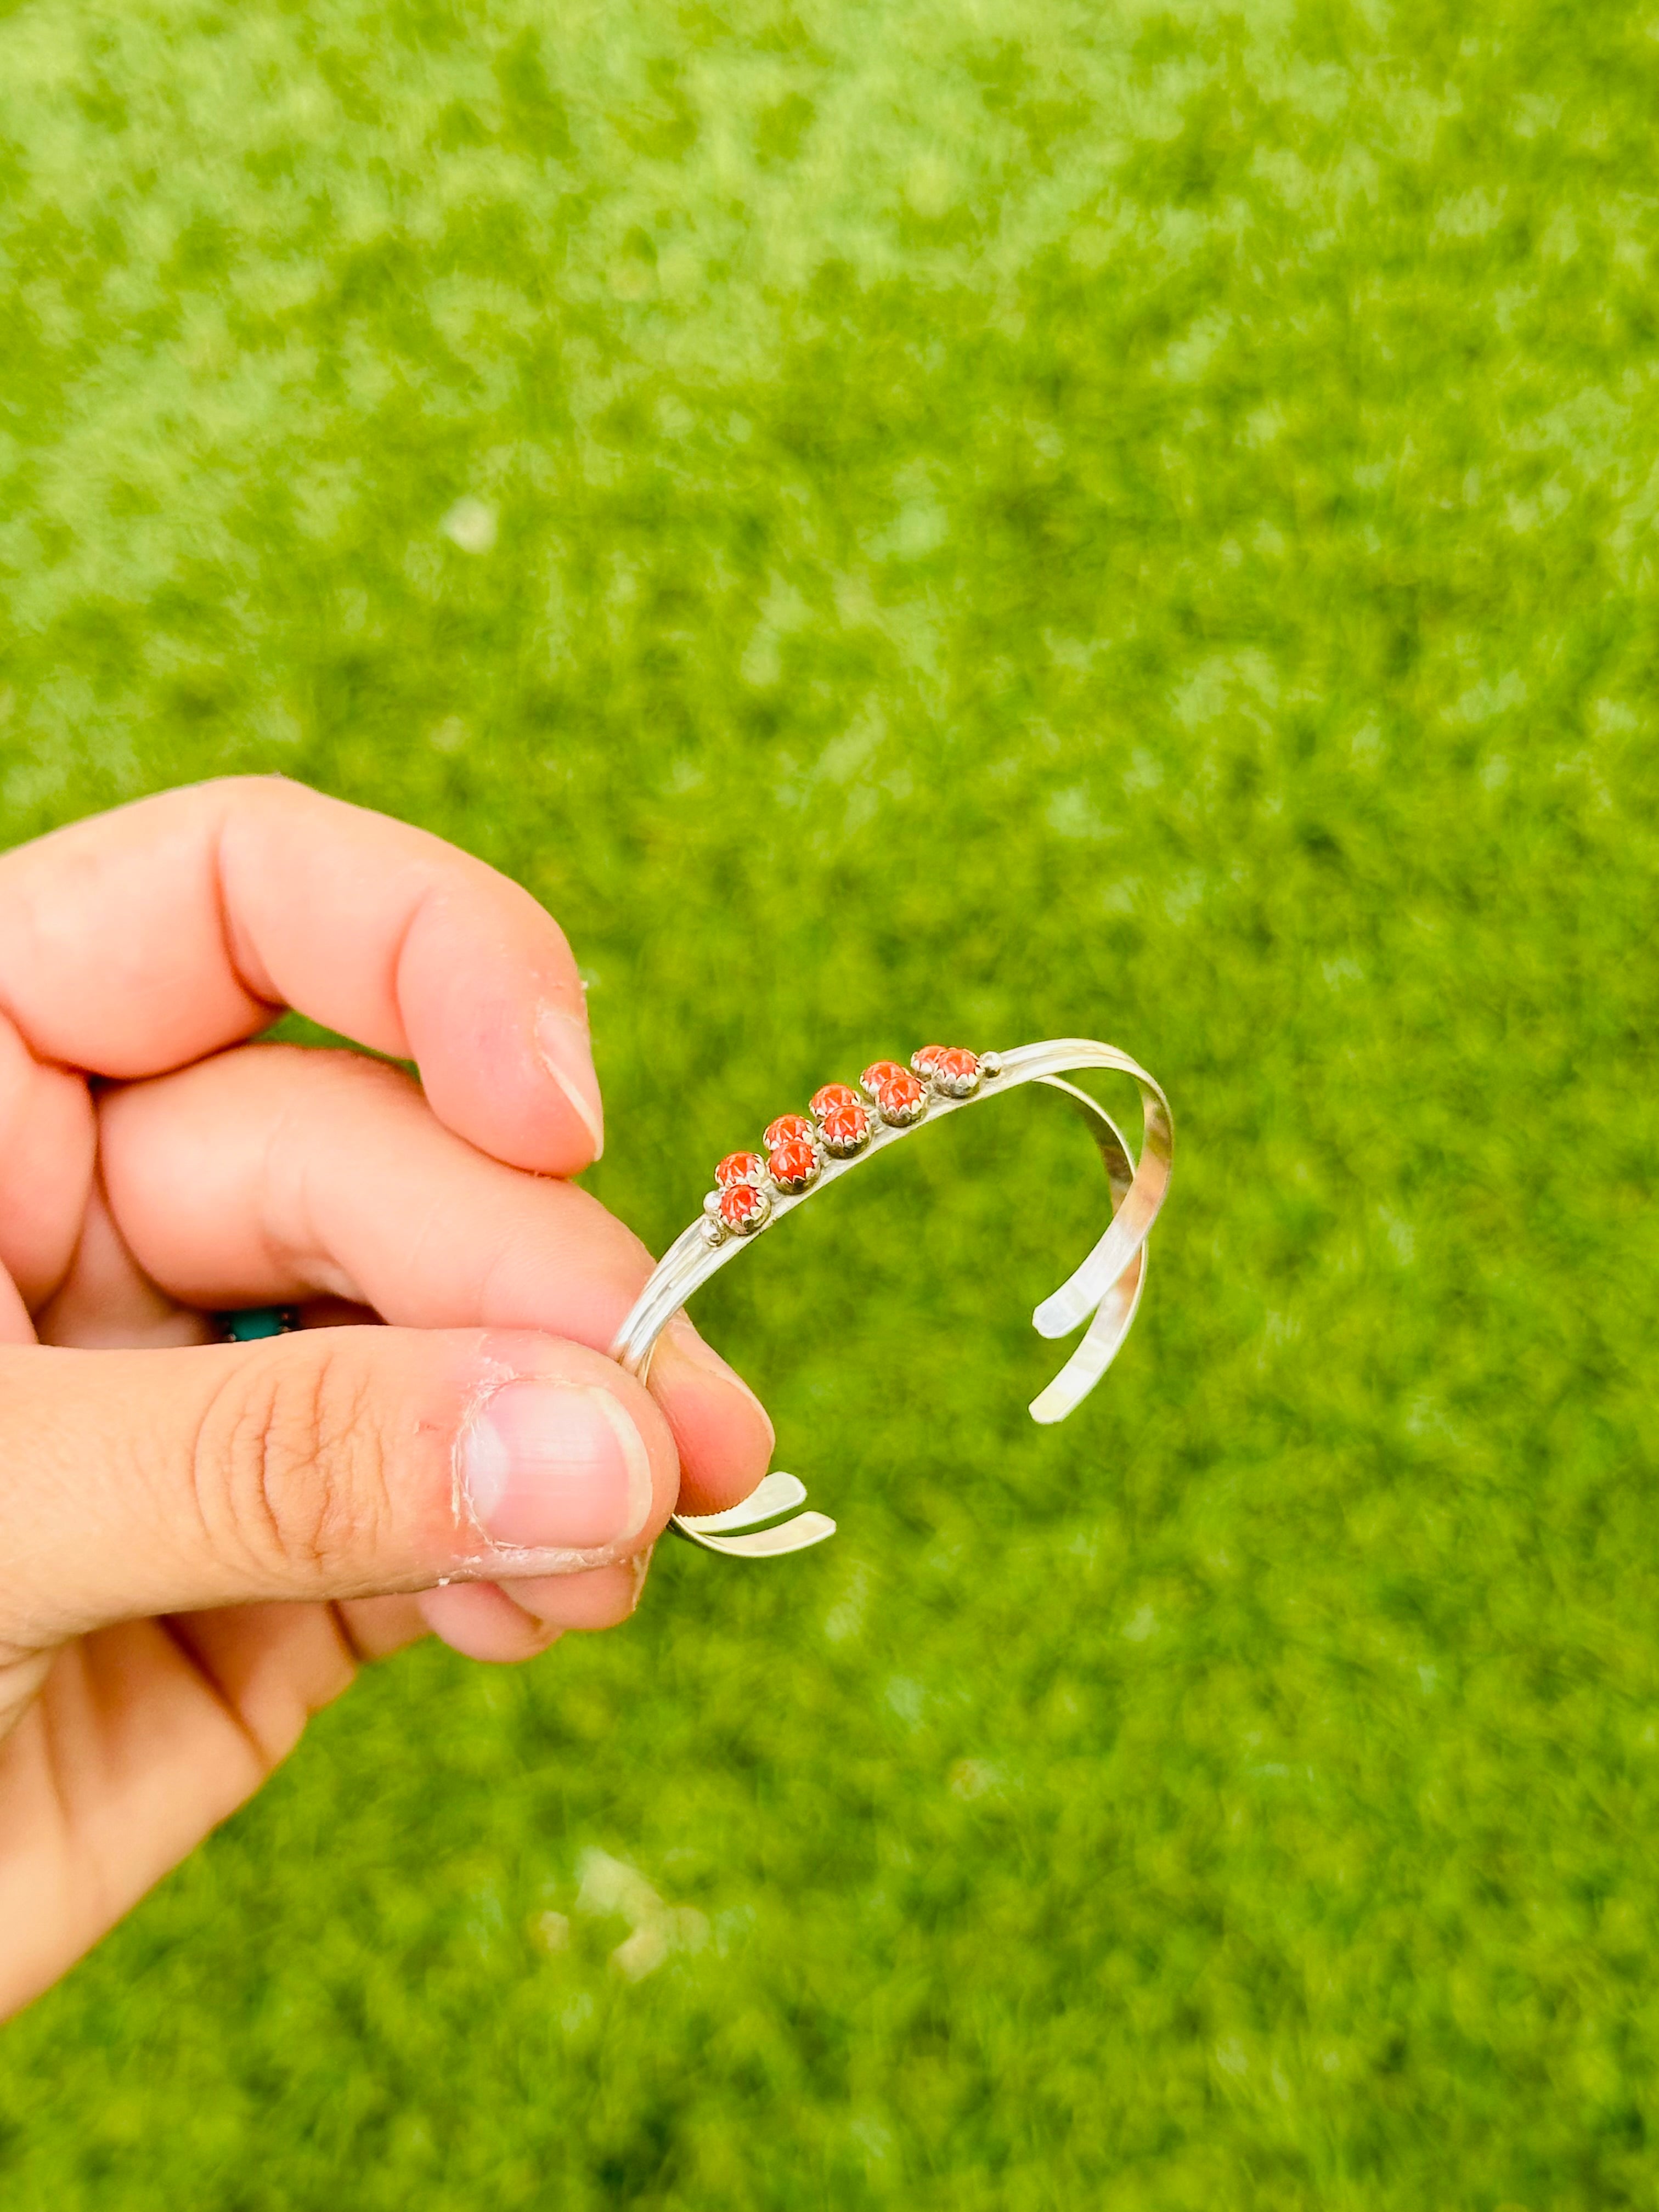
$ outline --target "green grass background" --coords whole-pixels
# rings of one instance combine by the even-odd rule
[[[1098,1397],[1055,1431],[1023,1413],[1055,1361],[1025,1319],[1096,1230],[1086,1147],[1056,1107],[988,1112],[914,1148],[711,1288],[699,1313],[775,1407],[781,1450],[842,1526],[812,1557],[751,1571],[665,1547],[637,1621],[511,1674],[418,1651],[329,1713],[276,1784],[9,2035],[0,2053],[0,2202],[25,2208],[494,2208],[1601,2207],[1659,2203],[1659,1566],[1653,1370],[1659,464],[1659,19],[1650,0],[1317,0],[1238,9],[1071,0],[499,0],[13,1],[0,6],[0,795],[9,840],[151,788],[232,769],[274,769],[429,825],[520,877],[562,917],[587,973],[611,1139],[592,1187],[659,1246],[694,1210],[708,1161],[820,1081],[929,1037],[1110,1036],[1166,1079],[1180,1121],[1176,1177],[1136,1336]],[[706,1917],[710,1941],[633,1983],[607,1963],[626,1923],[574,1911],[582,1852],[598,1848]],[[463,497],[496,515],[494,550],[467,553],[440,526]]]

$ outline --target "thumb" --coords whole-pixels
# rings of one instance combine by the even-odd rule
[[[267,1599],[325,1600],[428,1587],[444,1577],[498,1579],[577,1571],[635,1553],[658,1534],[678,1494],[678,1462],[668,1426],[645,1389],[598,1352],[529,1331],[410,1331],[368,1326],[307,1331],[251,1344],[147,1351],[0,1348],[0,1643],[34,1650],[117,1620]]]

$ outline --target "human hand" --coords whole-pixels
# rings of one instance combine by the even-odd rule
[[[681,1316],[659,1344],[648,1392],[604,1355],[651,1266],[637,1240],[568,1177],[597,1154],[601,1115],[577,969],[558,927],[520,888],[428,834],[277,780],[236,780],[172,792],[67,829],[0,859],[0,2015],[41,1991],[266,1777],[359,1666],[431,1631],[473,1658],[517,1661],[632,1611],[652,1544],[682,1493],[694,1512],[736,1503],[766,1471],[772,1431],[760,1405]],[[287,1006],[421,1069],[422,1084],[361,1054],[247,1042]],[[295,1304],[300,1332],[243,1346],[210,1343],[214,1309]]]

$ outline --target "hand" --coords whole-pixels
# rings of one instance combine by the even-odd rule
[[[681,1317],[659,1345],[649,1392],[604,1356],[651,1262],[637,1240],[568,1177],[598,1153],[601,1115],[578,975],[559,928],[521,889],[428,835],[273,779],[180,789],[73,827],[0,858],[0,2014],[38,1994],[264,1778],[360,1664],[430,1631],[476,1659],[517,1660],[632,1611],[652,1544],[679,1496],[705,1512],[746,1496],[768,1466],[772,1431],[759,1404]],[[246,1042],[287,1006],[421,1070],[422,1084],[360,1054]],[[301,1331],[246,1346],[210,1343],[214,1309],[297,1304]]]

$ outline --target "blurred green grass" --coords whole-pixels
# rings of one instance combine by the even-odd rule
[[[0,790],[9,839],[185,777],[275,769],[428,824],[519,876],[562,917],[586,970],[612,1135],[593,1187],[659,1246],[689,1218],[704,1163],[823,1079],[922,1039],[1110,1036],[1168,1080],[1182,1146],[1137,1335],[1098,1399],[1058,1431],[1024,1419],[1047,1359],[1024,1315],[1086,1237],[1078,1139],[1058,1113],[979,1116],[723,1277],[701,1310],[777,1411],[781,1452],[842,1522],[823,1553],[750,1573],[665,1548],[639,1620],[509,1675],[422,1650],[364,1682],[264,1796],[9,2036],[0,2059],[0,2197],[20,2207],[489,2208],[1604,2207],[1653,2202],[1659,2024],[1659,1541],[1649,1385],[1655,1282],[1656,269],[1659,17],[1624,4],[1088,6],[1061,0],[574,6],[13,0],[0,13]],[[627,1923],[574,1910],[596,1850],[705,1917],[708,1940],[633,1983],[606,1963]]]

